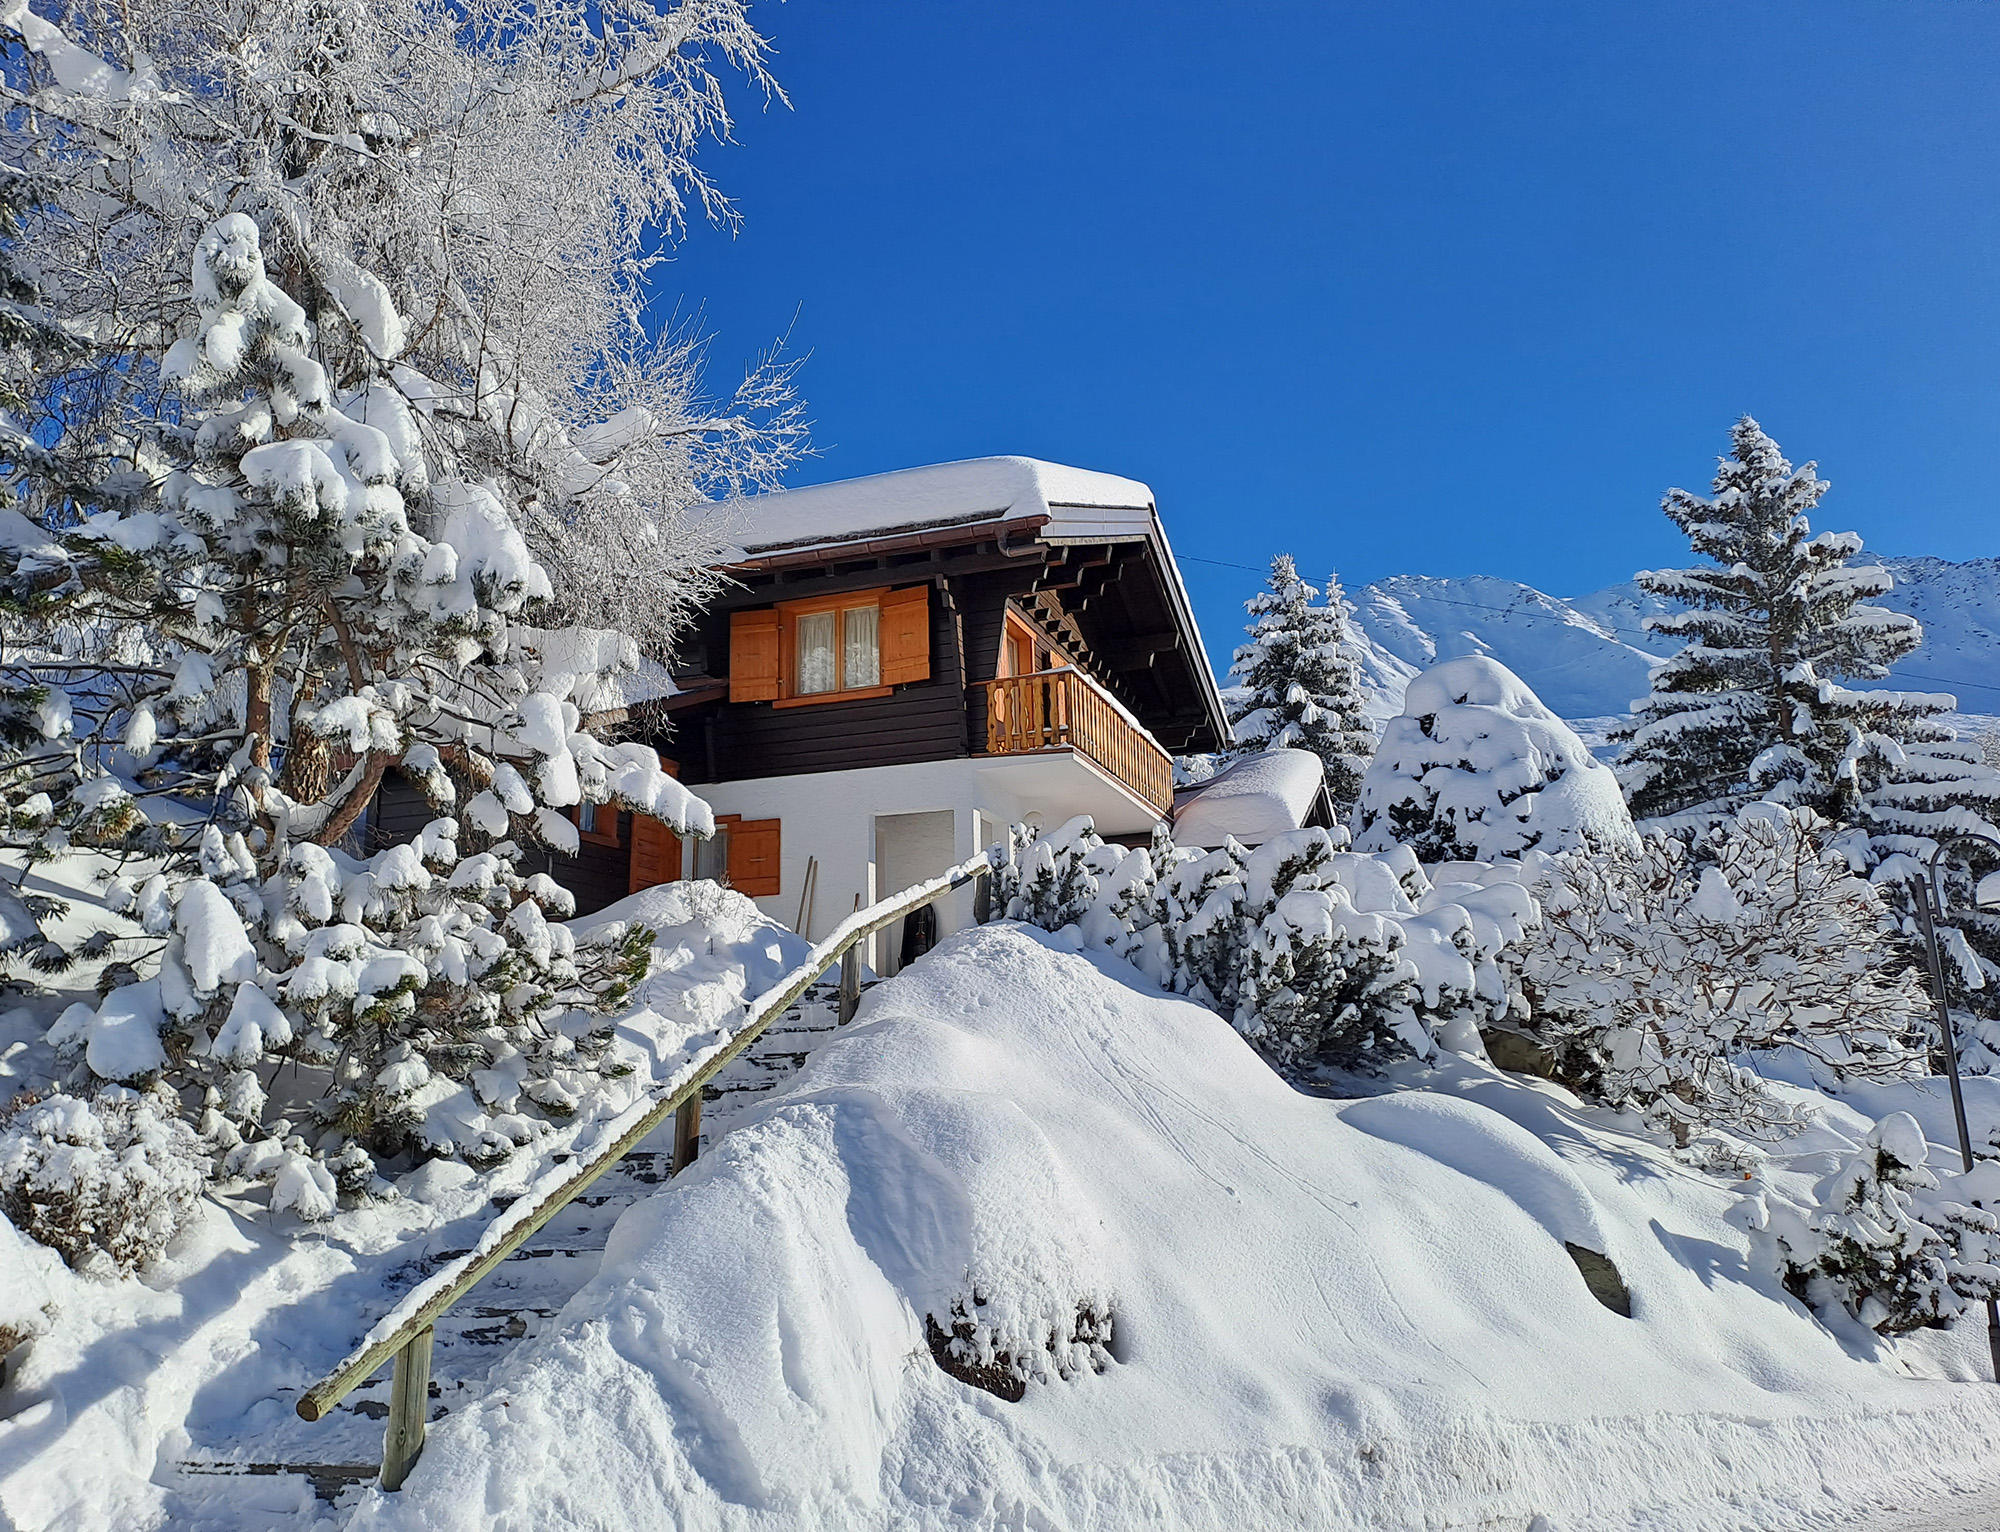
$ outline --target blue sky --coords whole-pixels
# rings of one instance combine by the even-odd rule
[[[2000,7],[1980,0],[1516,5],[1015,0],[1007,5],[794,0],[757,10],[793,108],[742,112],[737,142],[705,160],[745,217],[739,236],[695,228],[662,274],[663,290],[712,330],[719,376],[785,327],[812,356],[803,377],[822,455],[793,476],[803,483],[987,453],[1019,452],[1132,475],[1154,486],[1214,649],[1225,649],[1254,576],[1196,559],[1260,565],[1277,549],[1355,585],[1392,573],[1499,574],[1572,595],[1687,556],[1657,505],[1668,484],[1705,486],[1731,420],[1745,410],[1833,482],[1821,525],[1860,531],[1873,549],[1963,557],[2000,553],[1991,459],[2000,437]]]

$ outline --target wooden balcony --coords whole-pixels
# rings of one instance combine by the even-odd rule
[[[1172,759],[1111,696],[1077,670],[1062,668],[987,681],[986,754],[1011,755],[1065,748],[1075,749],[1163,816],[1172,804]]]

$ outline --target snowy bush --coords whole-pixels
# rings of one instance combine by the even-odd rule
[[[944,1323],[931,1313],[925,1316],[926,1339],[935,1360],[949,1375],[1011,1403],[1024,1399],[1027,1383],[1072,1379],[1085,1371],[1103,1373],[1110,1364],[1115,1319],[1104,1298],[1085,1298],[1049,1311],[995,1313],[989,1294],[974,1285],[968,1295],[953,1300]]]
[[[1446,661],[1408,683],[1402,715],[1390,721],[1364,780],[1355,814],[1357,849],[1380,851],[1407,844],[1424,863],[1447,861],[1487,862],[1536,850],[1551,854],[1576,848],[1603,851],[1629,846],[1636,837],[1616,780],[1567,725],[1544,707],[1528,687],[1503,666],[1481,655]]]
[[[1686,1144],[1694,1126],[1721,1123],[1754,1130],[1780,1127],[1788,1117],[1740,1058],[1746,1052],[1790,1044],[1834,1078],[1894,1078],[1921,1067],[1926,1001],[1919,978],[1896,943],[1895,923],[1874,889],[1820,842],[1826,825],[1809,811],[1755,804],[1698,845],[1667,835],[1649,836],[1636,852],[1570,852],[1542,863],[1537,884],[1543,918],[1523,957],[1539,1035],[1555,1049],[1568,1071],[1612,1104],[1645,1109]]]
[[[1810,1209],[1784,1204],[1752,1210],[1751,1223],[1769,1228],[1782,1254],[1785,1282],[1802,1299],[1820,1306],[1835,1298],[1868,1328],[1890,1335],[1950,1325],[1973,1305],[2000,1294],[2000,1222],[1982,1208],[1952,1197],[1958,1178],[1941,1179],[1928,1163],[1928,1147],[1916,1119],[1899,1111],[1878,1121],[1862,1145],[1817,1186]]]
[[[1177,848],[1163,827],[1145,850],[1104,844],[1082,817],[1045,836],[1016,825],[998,878],[1000,914],[1051,930],[1075,929],[1082,944],[1124,956],[1156,983],[1214,1009],[1281,1063],[1357,1065],[1402,1054],[1429,1055],[1441,1038],[1450,1047],[1477,1050],[1479,1028],[1524,1011],[1513,952],[1536,919],[1534,899],[1515,873],[1486,867],[1455,868],[1462,881],[1433,887],[1406,847],[1374,857],[1343,851],[1337,833],[1312,828],[1275,837],[1252,852],[1232,841],[1209,852]]]
[[[156,1095],[109,1087],[88,1098],[59,1094],[48,1098],[22,1097],[0,1117],[0,1210],[23,1232],[58,1251],[73,1268],[129,1274],[160,1253],[177,1232],[203,1189],[209,1166],[193,1131]]]

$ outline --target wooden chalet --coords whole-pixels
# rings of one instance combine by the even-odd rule
[[[717,811],[717,839],[687,846],[644,818],[604,810],[586,818],[580,855],[553,865],[587,910],[683,873],[724,878],[783,923],[817,938],[856,906],[945,869],[1024,819],[1050,825],[1087,812],[1106,836],[1142,836],[1173,811],[1171,754],[1217,749],[1228,735],[1222,706],[1185,589],[1148,487],[1131,480],[1020,458],[993,458],[921,468],[762,496],[743,507],[742,542],[725,565],[731,584],[694,632],[655,747]],[[874,954],[878,969],[897,966],[893,935]],[[969,917],[970,910],[947,910],[945,928]]]

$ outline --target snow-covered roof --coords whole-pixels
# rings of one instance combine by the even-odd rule
[[[1206,655],[1191,603],[1148,485],[1134,479],[1025,457],[999,456],[923,466],[750,497],[736,505],[723,558],[733,563],[861,541],[1032,518],[1046,518],[1035,535],[1045,543],[1144,541],[1153,546],[1175,614],[1193,656]],[[1205,658],[1197,663],[1208,708],[1222,738],[1228,738],[1227,717]]]
[[[1212,778],[1175,796],[1174,837],[1178,845],[1206,848],[1220,847],[1228,837],[1250,847],[1304,826],[1323,782],[1323,764],[1319,756],[1301,749],[1283,748],[1248,756]]]
[[[918,467],[766,494],[741,502],[731,534],[741,558],[960,524],[1038,517],[1049,518],[1041,535],[1051,539],[1093,539],[1145,533],[1155,524],[1154,497],[1148,485],[1118,476],[1022,457],[1004,456]]]

